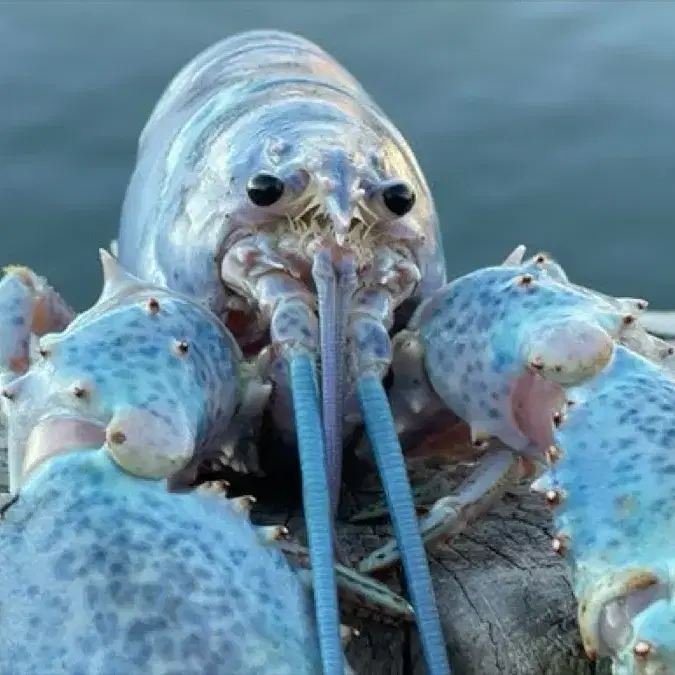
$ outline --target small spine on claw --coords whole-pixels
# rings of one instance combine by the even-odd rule
[[[675,395],[672,363],[673,346],[648,334],[641,322],[648,302],[633,298],[613,298],[573,284],[548,256],[540,255],[522,265],[519,249],[500,266],[482,269],[454,280],[428,304],[416,327],[424,354],[427,378],[445,404],[470,425],[472,442],[481,440],[483,428],[520,453],[546,457],[547,471],[530,486],[551,509],[556,532],[551,547],[572,568],[572,586],[580,608],[579,624],[587,655],[610,655],[616,674],[675,672],[675,610],[672,604],[672,510],[675,469],[673,456]]]
[[[252,509],[256,502],[256,498],[251,495],[245,495],[228,500],[231,506],[236,512],[243,513],[249,515]]]
[[[534,481],[530,486],[530,490],[535,493],[544,495],[555,488],[555,486],[550,472],[545,472]]]
[[[206,481],[202,483],[196,488],[196,492],[206,495],[223,498],[227,498],[230,485],[228,481],[222,480],[212,480],[210,481]]]
[[[553,538],[552,543],[552,548],[555,553],[563,557],[567,555],[569,551],[571,542],[570,537],[567,533],[561,532],[556,534]]]
[[[176,340],[172,345],[171,350],[177,357],[182,358],[186,357],[188,353],[189,349],[189,343],[185,340]]]
[[[230,487],[229,482],[224,480],[215,480],[202,482],[195,490],[199,494],[209,497],[213,497],[225,500],[235,512],[249,517],[256,500],[253,496],[247,495],[230,499],[227,497]],[[289,538],[290,532],[288,528],[284,525],[273,525],[269,526],[254,526],[256,535],[260,543],[266,546]]]
[[[546,503],[550,507],[554,507],[558,506],[562,504],[564,498],[563,491],[558,489],[551,489],[546,491],[545,496]]]
[[[485,450],[489,445],[492,438],[492,434],[472,427],[470,431],[472,445],[479,450]]]
[[[277,542],[288,538],[290,533],[286,526],[278,525],[273,526],[259,526],[255,528],[259,540],[265,545]]]
[[[546,450],[545,455],[546,459],[549,464],[554,464],[561,459],[563,454],[560,448],[554,445],[550,445]]]
[[[152,297],[147,300],[145,306],[146,312],[150,315],[157,315],[160,311],[160,303],[156,298]]]
[[[78,380],[71,385],[70,390],[73,396],[74,397],[82,401],[89,401],[92,395],[93,391],[93,386],[91,383],[80,380]]]
[[[360,632],[358,629],[342,624],[340,628],[341,639],[343,647],[346,647],[352,640],[352,639],[360,637]]]

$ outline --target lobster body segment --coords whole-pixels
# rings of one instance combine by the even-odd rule
[[[324,389],[338,386],[335,417],[345,409],[333,434],[348,432],[360,418],[352,381],[366,368],[374,368],[382,377],[390,363],[388,333],[403,302],[425,297],[445,282],[445,266],[436,211],[427,183],[408,144],[385,114],[346,70],[316,45],[300,37],[275,31],[252,31],[220,41],[197,56],[177,74],[157,104],[140,137],[137,162],[123,205],[118,241],[119,260],[132,274],[198,298],[224,320],[247,353],[271,342],[277,356],[299,347],[324,362]],[[289,377],[283,360],[269,369],[275,383],[273,417],[285,440],[292,440],[294,426]],[[409,186],[415,205],[400,217],[388,209],[383,197],[388,187]],[[274,198],[274,180],[283,193],[270,205],[257,204]],[[317,323],[315,315],[333,297],[338,296]],[[342,349],[348,337],[356,352],[347,356]],[[320,343],[320,323],[330,334]],[[268,180],[266,197],[257,182]],[[341,353],[330,359],[333,348]],[[319,297],[325,288],[326,303]]]

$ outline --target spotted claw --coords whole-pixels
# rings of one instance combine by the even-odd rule
[[[147,643],[147,632],[125,631],[124,654],[117,651],[117,626],[142,624],[155,615],[162,617],[152,634],[179,639],[185,623],[211,626],[200,640],[193,631],[182,642],[197,645],[181,663],[193,673],[218,668],[227,652],[227,667],[237,675],[315,673],[321,664],[314,617],[305,588],[274,545],[287,534],[284,527],[252,527],[248,517],[255,500],[248,496],[227,499],[225,485],[210,485],[209,490],[170,492],[164,482],[187,470],[212,447],[237,447],[231,424],[240,415],[240,429],[264,404],[268,387],[256,381],[256,368],[245,368],[235,342],[216,317],[190,298],[143,282],[125,272],[113,257],[103,251],[104,289],[97,303],[70,323],[61,333],[49,333],[40,340],[39,359],[6,388],[13,499],[0,528],[0,549],[9,553],[1,561],[13,583],[2,594],[15,600],[17,611],[0,618],[0,670],[6,671],[19,661],[32,672],[43,672],[57,660],[68,670],[81,670],[83,642],[94,644],[86,658],[110,665],[118,673],[173,669],[174,652]],[[109,599],[135,596],[145,590],[142,609],[124,601],[124,612],[118,613]],[[204,593],[185,593],[185,580],[198,578]],[[63,611],[72,616],[74,603],[82,622],[63,622]],[[106,640],[91,640],[90,627],[106,632]],[[127,570],[130,550],[143,564]],[[43,626],[59,624],[59,641]],[[167,602],[176,610],[166,623]],[[38,560],[30,559],[36,549],[43,551]],[[57,606],[47,599],[57,592]],[[140,671],[135,655],[142,651]],[[101,577],[100,562],[108,571]]]
[[[104,449],[88,446],[64,446],[54,455],[49,435],[41,435],[41,445],[34,450],[45,460],[26,476],[20,497],[0,521],[0,564],[6,573],[0,579],[0,589],[13,611],[0,613],[0,672],[14,672],[19,661],[23,672],[52,672],[55,662],[61,672],[87,672],[103,663],[113,672],[139,675],[143,673],[179,671],[188,674],[222,671],[223,663],[230,675],[313,675],[322,670],[315,621],[307,588],[265,531],[255,527],[237,503],[207,496],[203,491],[172,494],[158,481],[143,480],[121,470]],[[355,675],[347,663],[343,675]],[[178,651],[166,645],[182,645]],[[21,420],[11,416],[10,425]]]
[[[548,471],[533,484],[551,508],[557,531],[552,548],[571,565],[573,590],[579,601],[579,622],[586,651],[590,657],[610,656],[615,675],[661,675],[675,668],[675,610],[671,575],[675,536],[671,514],[675,490],[673,452],[675,445],[675,382],[663,363],[670,357],[659,340],[649,335],[641,324],[642,301],[608,297],[570,283],[560,267],[537,257],[523,264],[511,259],[507,265],[482,269],[455,280],[420,309],[411,327],[420,343],[429,383],[437,395],[475,430],[497,438],[517,452],[548,463]]]
[[[105,444],[113,459],[129,473],[147,478],[167,478],[179,473],[225,436],[244,387],[239,349],[233,339],[216,317],[188,297],[143,282],[127,273],[109,253],[101,251],[105,286],[96,304],[78,316],[62,332],[45,334],[39,341],[39,357],[29,371],[6,388],[5,397],[17,422],[10,433],[10,480],[12,493],[19,490],[25,455],[30,451],[30,431],[40,419],[56,415],[84,421],[105,429]]]

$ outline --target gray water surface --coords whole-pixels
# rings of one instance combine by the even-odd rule
[[[552,251],[575,280],[617,294],[648,297],[654,307],[675,307],[675,261],[675,2],[452,2],[410,1],[280,2],[48,2],[0,3],[0,264],[24,262],[43,274],[79,309],[92,302],[101,290],[97,251],[114,237],[123,193],[133,165],[136,139],[156,99],[178,69],[205,46],[234,32],[257,27],[292,30],[318,42],[357,76],[409,139],[433,188],[442,219],[447,258],[452,276],[482,265],[496,263],[519,243]]]

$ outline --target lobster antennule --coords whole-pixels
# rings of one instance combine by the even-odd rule
[[[302,477],[303,505],[309,546],[313,567],[315,611],[325,675],[343,675],[344,671],[337,592],[337,582],[334,565],[333,525],[325,459],[326,454],[319,406],[315,363],[307,352],[294,349],[288,356],[288,361]]]
[[[408,588],[418,623],[421,644],[428,670],[430,675],[450,675],[450,671],[443,632],[437,607],[425,550],[418,524],[411,488],[407,476],[402,450],[398,440],[394,422],[382,382],[373,371],[367,371],[358,378],[357,389],[366,427],[377,463],[407,579]]]
[[[403,454],[388,397],[383,385],[383,378],[391,366],[393,359],[393,347],[388,328],[392,316],[394,303],[390,289],[383,284],[378,288],[361,288],[354,296],[349,318],[350,364],[353,370],[358,401],[381,479],[407,581],[407,585],[415,612],[425,664],[429,675],[449,675],[450,670],[443,632],[437,607],[424,545],[418,525],[411,487],[408,478]]]

